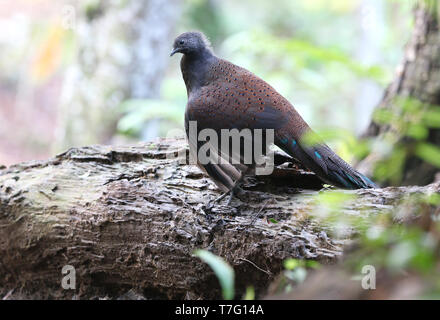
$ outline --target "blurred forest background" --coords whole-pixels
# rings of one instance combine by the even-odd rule
[[[180,73],[179,58],[168,58],[174,37],[182,32],[197,29],[208,35],[214,47],[216,54],[250,70],[266,80],[291,101],[308,123],[320,133],[333,128],[330,137],[338,136],[329,143],[350,162],[352,153],[347,143],[366,130],[373,110],[381,100],[384,89],[391,80],[413,28],[412,1],[382,0],[279,0],[275,1],[251,0],[234,1],[230,0],[105,0],[54,1],[42,0],[18,0],[0,2],[0,164],[7,165],[23,161],[44,159],[70,147],[98,143],[111,144],[134,143],[166,135],[173,128],[183,128],[183,115],[186,102],[186,90]]]

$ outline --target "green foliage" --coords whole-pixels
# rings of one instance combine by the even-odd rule
[[[276,290],[278,293],[283,292],[289,292],[297,285],[303,282],[307,277],[310,269],[316,269],[320,268],[320,264],[318,262],[311,260],[304,260],[291,258],[287,258],[283,263],[285,269],[281,275],[281,277],[278,282],[278,287]]]
[[[118,131],[127,135],[138,135],[145,126],[145,125],[149,120],[158,119],[169,121],[178,124],[183,122],[182,111],[182,107],[163,100],[153,99],[135,99],[131,100],[127,100],[121,104],[120,111],[123,115],[118,123]]]
[[[334,151],[345,160],[350,163],[357,159],[361,159],[369,154],[371,147],[371,142],[365,139],[361,140],[348,130],[340,128],[328,128],[324,129],[318,129],[317,132],[309,132],[304,135],[301,142],[308,146],[311,146],[322,143],[329,144]]]
[[[271,218],[268,220],[272,223],[277,224],[278,222],[276,219],[272,218]]]
[[[364,214],[362,210],[358,210],[352,218],[348,218],[346,214],[342,215],[340,209],[351,199],[345,194],[325,191],[316,196],[316,205],[311,214],[317,218],[323,219],[326,224],[320,223],[329,230],[334,230],[339,228],[342,223],[347,229],[356,230],[355,239],[356,245],[345,253],[345,258],[340,267],[354,276],[360,274],[364,266],[373,265],[377,271],[387,275],[388,279],[395,277],[399,279],[403,275],[411,275],[417,278],[420,284],[427,284],[422,295],[428,297],[437,297],[440,293],[440,284],[438,280],[440,276],[440,253],[438,249],[440,245],[440,222],[439,215],[440,193],[424,194],[417,194],[404,198],[398,206],[383,209],[377,214],[368,214],[368,208]],[[294,270],[308,265],[305,261],[293,259],[289,259],[284,262],[286,270]],[[303,270],[290,275],[290,279],[294,279],[298,284],[306,275]],[[319,214],[322,206],[331,214],[323,217]],[[284,290],[292,290],[292,285],[287,282],[283,282]]]
[[[432,271],[435,264],[435,251],[430,240],[424,232],[418,228],[399,225],[390,225],[385,228],[376,226],[371,228],[376,228],[381,231],[372,231],[369,229],[366,233],[362,235],[361,243],[362,247],[358,252],[351,257],[358,269],[360,270],[362,266],[368,264],[373,265],[377,268],[385,268],[393,272],[412,269],[418,272],[426,273]]]
[[[427,104],[413,98],[403,98],[399,97],[390,102],[391,107],[378,109],[374,115],[374,121],[379,124],[387,126],[389,129],[386,134],[381,136],[382,152],[374,168],[374,177],[380,181],[387,181],[394,185],[398,185],[402,179],[403,173],[407,159],[414,156],[418,157],[435,166],[440,167],[440,147],[427,142],[431,130],[440,128],[440,106]]]
[[[297,59],[297,62],[303,63],[316,68],[320,63],[324,66],[330,64],[337,63],[346,68],[360,77],[370,78],[379,82],[385,83],[388,78],[384,70],[379,66],[366,66],[356,61],[341,50],[334,47],[325,47],[317,46],[307,41],[295,39],[278,39],[280,48],[284,49],[285,52],[291,55],[291,57]],[[269,37],[266,41],[277,41],[273,37]]]
[[[380,181],[388,181],[394,185],[398,185],[402,179],[403,170],[405,162],[407,158],[407,150],[404,146],[396,145],[393,150],[391,148],[389,154],[382,159],[375,163],[373,174],[375,180]]]
[[[439,19],[440,17],[440,13],[438,0],[423,0],[423,4],[433,15]]]
[[[215,255],[208,251],[204,250],[197,250],[193,253],[211,267],[218,279],[222,288],[223,299],[230,300],[234,298],[234,271],[230,265],[226,263],[223,259]]]
[[[305,145],[306,146],[312,147],[323,143],[323,141],[320,135],[317,134],[313,131],[309,131],[304,134],[301,139],[301,143]]]
[[[186,3],[184,15],[185,19],[185,23],[189,26],[189,29],[202,30],[209,39],[215,44],[224,37],[224,20],[222,16],[221,9],[218,3],[214,1],[202,0],[191,0]]]
[[[427,143],[419,143],[416,148],[415,154],[427,162],[431,164],[440,168],[440,148],[437,146]]]
[[[101,14],[102,14],[102,9],[101,4],[99,0],[87,0],[88,1],[84,1],[83,5],[84,7],[83,9],[85,14],[87,18],[87,20],[91,21],[97,17]]]
[[[298,268],[311,268],[316,269],[320,267],[320,265],[317,261],[311,260],[302,260],[291,258],[287,259],[283,262],[285,270],[290,270],[290,271],[294,270]]]
[[[254,286],[249,286],[246,288],[246,292],[244,297],[243,300],[255,300],[255,291],[253,287]]]
[[[438,209],[440,205],[440,194],[435,192],[428,194],[416,194],[406,197],[396,206],[382,209],[375,214],[371,214],[369,208],[361,209],[357,208],[355,214],[341,214],[341,208],[348,205],[351,209],[355,204],[357,199],[348,192],[323,191],[318,194],[310,213],[316,219],[320,219],[319,226],[332,231],[339,229],[342,224],[350,233],[350,238],[356,243],[347,250],[339,267],[354,278],[360,274],[364,266],[373,265],[378,274],[386,275],[387,280],[398,279],[405,275],[410,275],[417,278],[420,285],[425,285],[424,290],[421,297],[438,297],[440,293],[440,250],[440,222]],[[308,277],[309,270],[321,267],[316,261],[296,259],[285,259],[284,264],[285,269],[278,284],[277,292],[289,292]],[[327,214],[321,215],[322,208]]]
[[[365,218],[369,227],[360,233],[359,244],[358,249],[349,255],[349,257],[346,261],[346,265],[350,267],[352,271],[359,271],[365,265],[374,265],[376,268],[385,269],[392,274],[402,274],[402,272],[414,272],[419,273],[421,277],[436,277],[440,276],[440,271],[438,268],[439,254],[438,250],[439,240],[437,232],[440,230],[440,224],[433,216],[432,228],[425,229],[416,224],[395,224],[395,217],[402,214],[396,211],[392,211],[379,216]],[[420,220],[430,218],[430,214],[433,205],[438,206],[440,199],[438,194],[424,195],[410,197],[398,208],[401,210],[406,207],[412,207],[414,212]]]
[[[162,98],[156,99],[133,99],[124,101],[119,107],[119,111],[122,115],[117,125],[118,132],[125,135],[139,137],[143,129],[147,126],[149,121],[157,119],[161,120],[161,130],[159,133],[160,136],[165,136],[170,129],[178,128],[183,129],[184,110],[186,103],[186,92],[179,79],[167,79],[162,86]]]
[[[423,140],[427,138],[429,128],[440,128],[440,106],[426,104],[414,98],[405,98],[397,97],[391,103],[391,108],[378,108],[373,116],[374,121],[380,124],[388,125],[397,133],[418,140]]]

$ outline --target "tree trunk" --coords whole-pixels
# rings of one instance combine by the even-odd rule
[[[436,1],[421,1],[415,11],[415,24],[412,37],[406,48],[403,60],[399,66],[394,80],[387,89],[382,101],[376,111],[376,115],[388,113],[392,119],[383,122],[376,117],[372,121],[364,137],[376,137],[377,145],[370,154],[358,167],[362,171],[371,175],[376,165],[384,161],[395,161],[394,167],[398,167],[398,160],[393,160],[390,150],[405,150],[405,157],[402,165],[399,179],[387,179],[383,185],[397,184],[408,185],[424,185],[434,181],[439,168],[420,155],[420,140],[408,132],[415,128],[420,129],[423,142],[440,147],[440,124],[425,128],[413,126],[419,124],[423,125],[420,118],[420,111],[440,112],[440,32],[438,20],[439,12]],[[420,103],[419,109],[402,107],[408,101],[415,106]],[[384,149],[384,142],[388,143],[389,147]]]
[[[24,163],[0,170],[0,294],[9,298],[62,298],[125,297],[158,298],[221,298],[218,282],[208,266],[192,255],[195,249],[206,249],[222,257],[233,266],[236,276],[236,292],[239,299],[247,286],[252,285],[260,298],[274,278],[283,268],[283,260],[287,258],[312,259],[326,264],[336,262],[342,251],[342,247],[352,236],[354,230],[346,229],[336,230],[308,215],[326,207],[314,197],[322,185],[314,174],[287,163],[289,159],[279,154],[275,156],[277,167],[271,176],[249,177],[244,186],[245,194],[232,202],[232,206],[216,204],[211,207],[206,204],[220,194],[214,184],[193,165],[182,164],[176,156],[187,148],[183,140],[159,140],[152,143],[131,147],[116,147],[98,146],[75,148],[46,161]],[[343,214],[377,214],[391,208],[410,193],[439,191],[438,184],[426,187],[396,188],[350,191],[343,191],[358,197],[348,201],[341,210]],[[67,265],[76,269],[76,290],[62,290],[62,268]]]

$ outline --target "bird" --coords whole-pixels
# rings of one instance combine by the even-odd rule
[[[304,137],[316,135],[289,101],[262,79],[248,70],[216,56],[208,39],[202,32],[192,31],[180,34],[174,41],[170,57],[177,53],[182,53],[180,66],[188,97],[185,113],[185,129],[187,137],[190,141],[189,146],[196,156],[202,145],[199,140],[189,139],[190,123],[194,121],[197,125],[197,133],[204,129],[210,129],[216,132],[226,129],[252,129],[274,130],[273,142],[278,147],[313,172],[325,183],[343,189],[360,189],[377,188],[376,184],[364,175],[357,171],[335,153],[321,139],[310,145]],[[226,151],[217,146],[217,151],[211,154],[212,161],[202,163],[197,160],[198,165],[215,183],[224,192],[233,194],[245,175],[255,170],[255,163],[231,163],[231,157],[223,159],[222,155]],[[243,146],[236,154],[242,160]],[[219,158],[227,161],[213,161]]]

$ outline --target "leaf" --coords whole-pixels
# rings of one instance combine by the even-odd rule
[[[284,265],[285,269],[289,270],[293,270],[298,267],[303,265],[303,262],[297,259],[291,258],[284,260]]]
[[[311,260],[302,260],[291,258],[284,260],[283,265],[284,263],[284,268],[287,270],[293,270],[299,267],[304,267],[316,269],[320,267],[320,265],[317,261]]]
[[[306,267],[316,269],[320,268],[321,266],[319,262],[312,260],[307,260],[306,263]]]
[[[406,135],[413,138],[417,140],[422,140],[427,138],[429,133],[428,128],[420,124],[418,124],[414,123],[416,124],[411,124],[409,125],[407,130]]]
[[[373,117],[374,121],[380,124],[389,124],[393,121],[394,117],[394,115],[392,111],[385,109],[378,109],[374,112]]]
[[[322,144],[323,142],[322,138],[317,134],[313,131],[310,130],[303,135],[301,139],[301,144],[302,142],[305,146],[309,146],[312,147],[316,145]]]
[[[148,121],[155,119],[162,119],[170,121],[177,124],[181,122],[183,118],[182,115],[182,106],[170,102],[153,99],[132,99],[124,101],[121,105],[119,109],[121,113],[124,113],[117,126],[119,132],[126,134],[139,133],[145,126]]]
[[[440,148],[432,144],[426,143],[419,143],[417,147],[415,152],[417,156],[418,156],[424,160],[438,167],[440,167]]]
[[[217,256],[206,250],[196,250],[193,254],[209,265],[214,272],[218,279],[222,288],[223,299],[230,300],[234,298],[234,280],[235,276],[233,268],[220,257]]]
[[[423,115],[423,121],[425,125],[431,128],[440,128],[440,110],[427,110]]]
[[[244,300],[255,300],[255,291],[253,287],[254,286],[248,286],[246,289],[246,294],[245,292]]]

